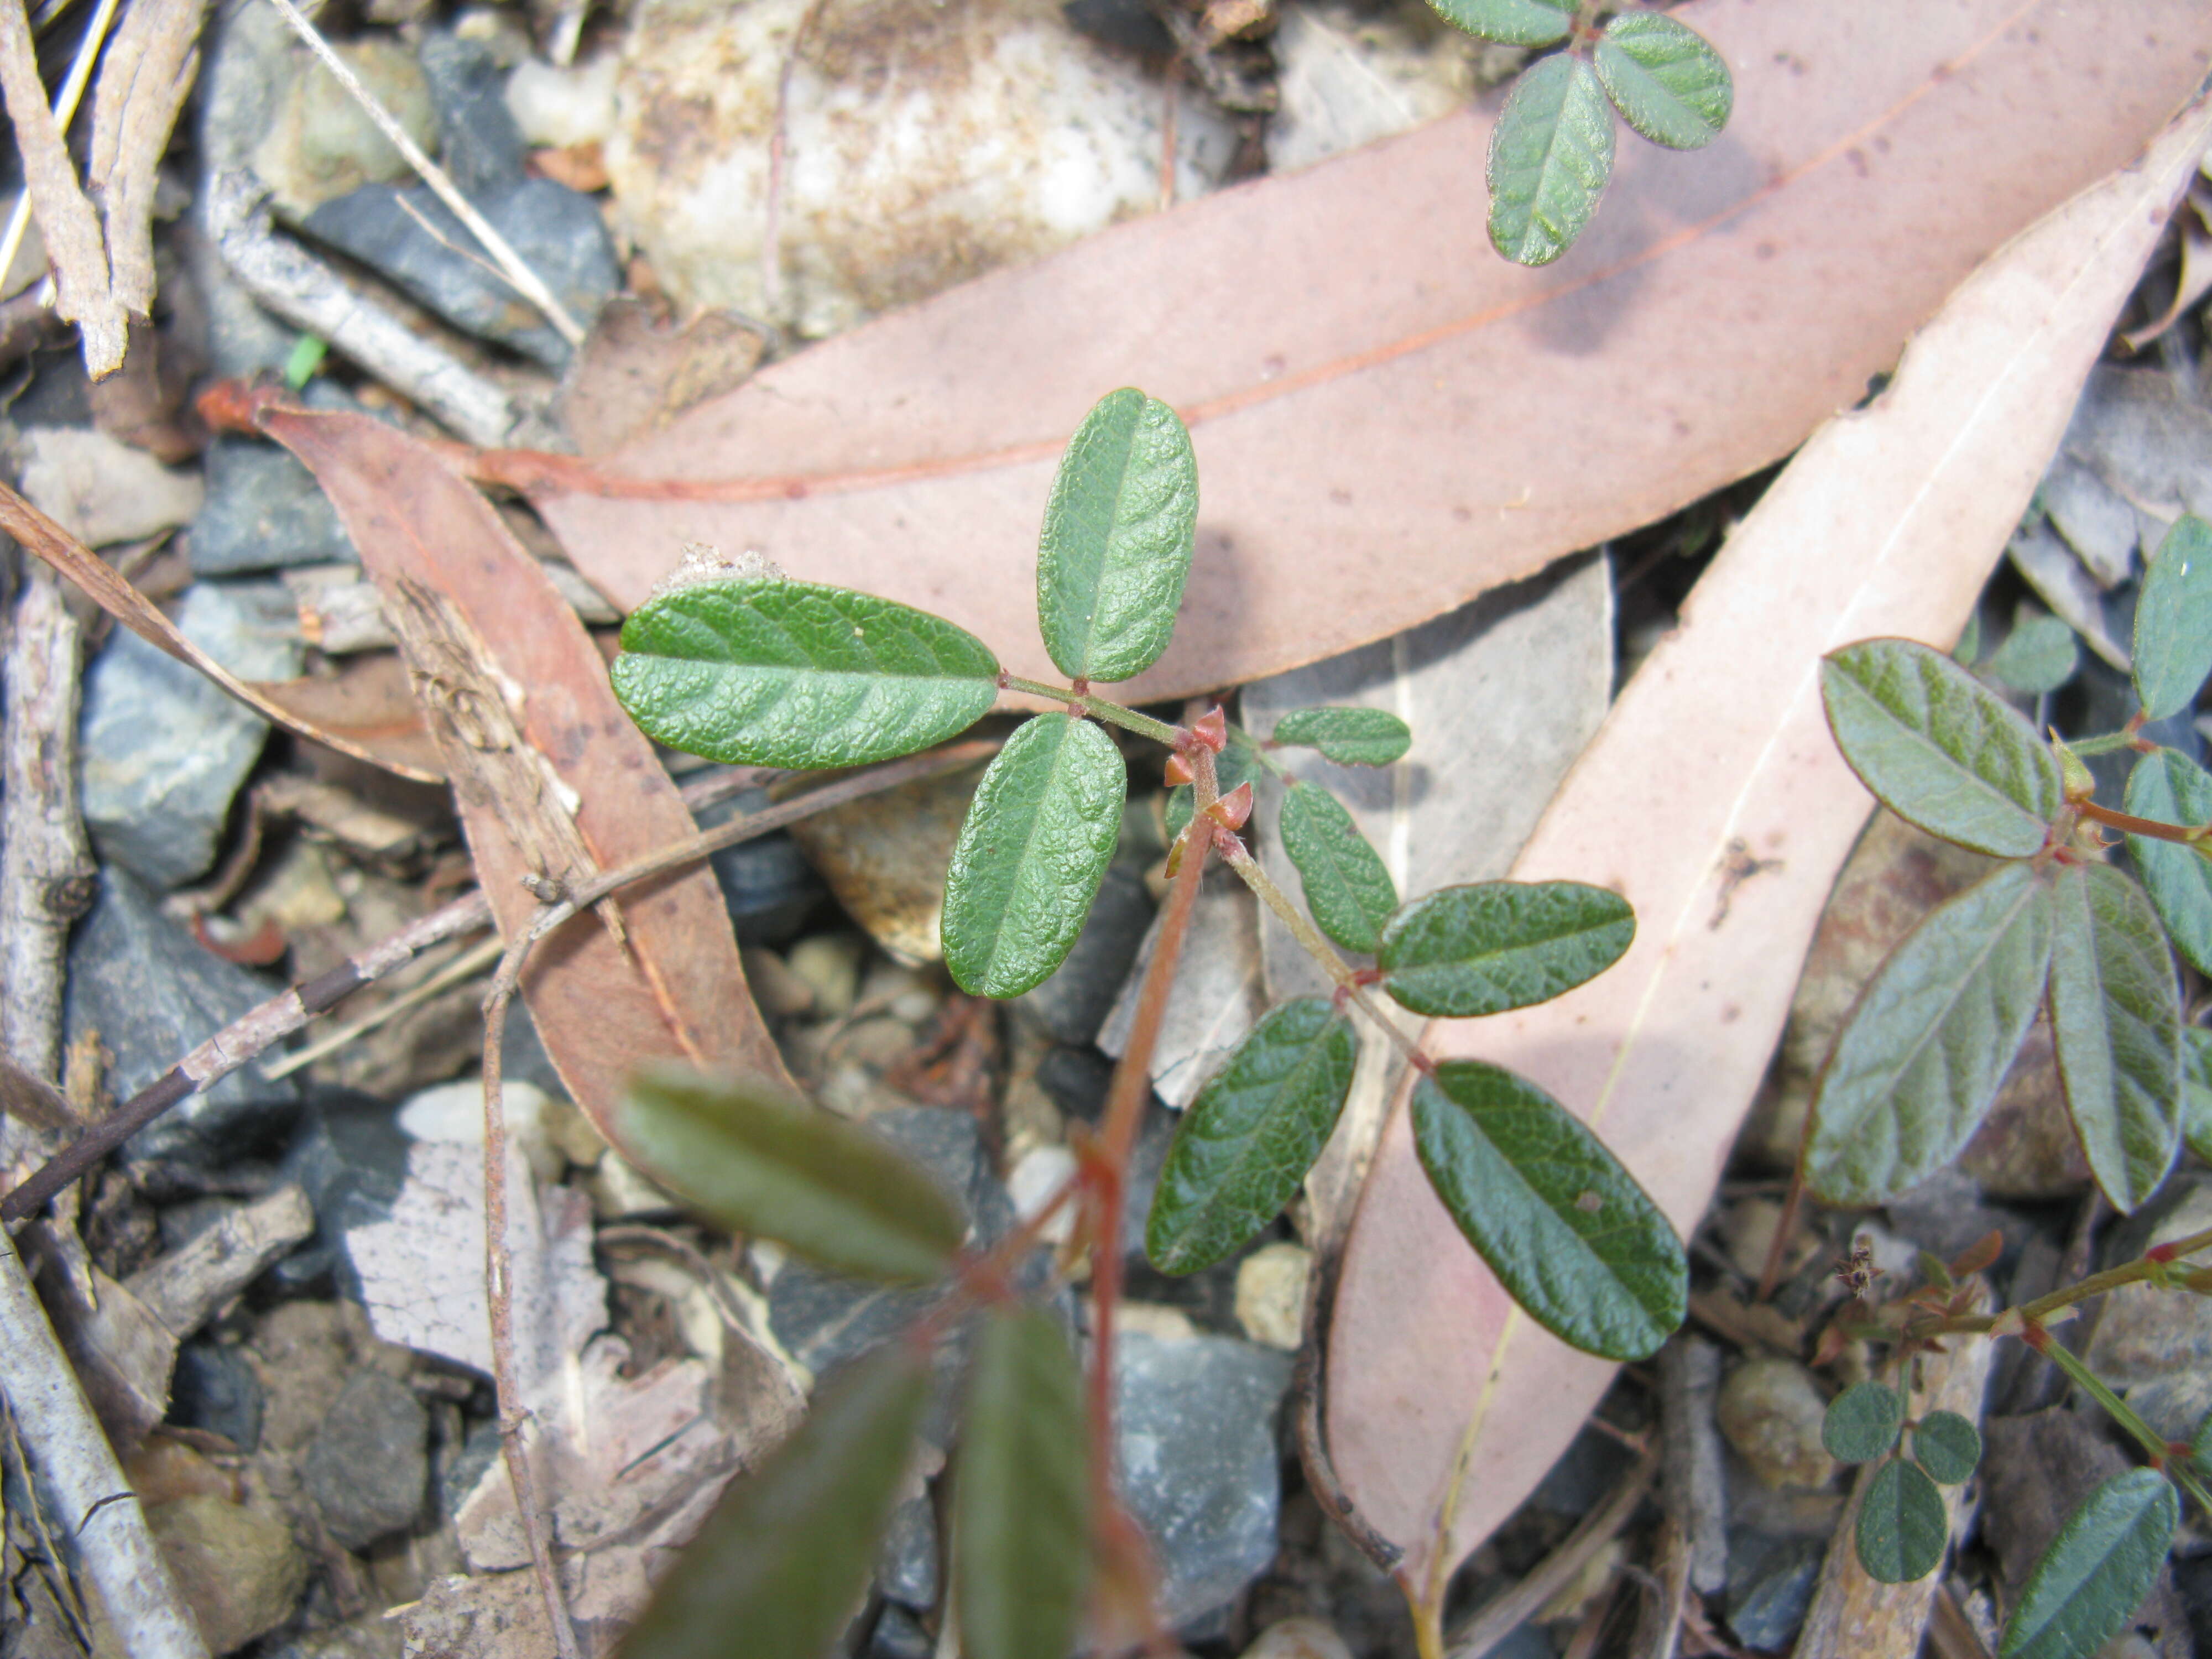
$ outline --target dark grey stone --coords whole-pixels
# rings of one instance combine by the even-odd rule
[[[1072,1044],[1093,1043],[1130,972],[1157,908],[1138,872],[1120,863],[1109,866],[1084,927],[1059,971],[1019,1000],[1018,1006],[1036,1018],[1058,1042]]]
[[[871,1633],[867,1648],[868,1659],[933,1659],[938,1644],[911,1612],[894,1602],[884,1605]]]
[[[331,1275],[340,1291],[359,1300],[361,1283],[342,1243],[348,1231],[386,1219],[405,1181],[410,1139],[398,1126],[392,1105],[357,1091],[326,1087],[314,1090],[283,1164],[283,1175],[303,1187],[317,1218],[317,1231],[307,1243],[273,1266],[270,1276],[282,1289],[301,1290]]]
[[[124,870],[103,870],[100,896],[70,943],[64,1020],[71,1042],[94,1032],[114,1059],[108,1081],[118,1100],[126,1100],[161,1076],[193,1048],[283,988],[281,982],[254,974],[204,949],[185,930],[161,913],[153,893]],[[179,1104],[125,1144],[120,1155],[125,1163],[236,1161],[295,1109],[299,1093],[289,1079],[272,1081],[251,1062]]]
[[[274,123],[284,90],[292,77],[296,40],[277,12],[259,0],[222,0],[213,9],[198,91],[200,188],[194,191],[191,234],[183,240],[193,283],[204,306],[209,366],[216,375],[249,377],[284,367],[299,331],[261,308],[230,272],[208,235],[204,217],[213,193],[205,186],[220,173],[252,169],[252,156]]]
[[[422,305],[465,332],[507,347],[556,370],[566,367],[571,349],[550,324],[498,276],[470,234],[426,186],[371,184],[315,209],[304,222],[309,234],[381,274]],[[577,320],[587,324],[621,285],[622,275],[597,206],[592,199],[549,179],[527,177],[477,198],[476,206]]]
[[[306,467],[277,445],[246,436],[217,436],[206,453],[207,496],[188,536],[190,561],[197,575],[228,574],[305,564],[354,562],[359,557],[331,503]]]
[[[1224,1336],[1167,1341],[1133,1334],[1121,1338],[1116,1352],[1116,1457],[1127,1508],[1150,1537],[1161,1573],[1159,1607],[1166,1623],[1182,1626],[1223,1605],[1268,1566],[1276,1553],[1280,1488],[1276,1418],[1291,1376],[1291,1357]]]
[[[895,1511],[878,1553],[876,1578],[882,1594],[894,1602],[924,1611],[936,1604],[939,1589],[939,1537],[934,1506],[927,1492],[901,1504]]]
[[[438,116],[441,135],[441,161],[465,196],[473,200],[523,177],[528,147],[505,101],[505,74],[492,47],[484,41],[460,38],[445,28],[426,31],[416,52]]]
[[[1529,1498],[1535,1506],[1555,1515],[1579,1517],[1597,1508],[1619,1483],[1632,1461],[1632,1455],[1619,1438],[1586,1425],[1545,1476]]]
[[[1791,1647],[1813,1598],[1826,1546],[1823,1540],[1810,1538],[1778,1538],[1740,1530],[1731,1534],[1728,1620],[1739,1642],[1747,1647],[1766,1652],[1785,1652]]]
[[[184,1345],[177,1353],[167,1421],[172,1424],[222,1435],[242,1452],[250,1454],[258,1449],[266,1395],[253,1367],[239,1347],[201,1340]]]
[[[741,944],[781,945],[794,936],[826,892],[821,882],[787,832],[777,831],[720,850],[708,860],[720,884],[737,935]],[[701,810],[695,817],[702,830],[717,828],[740,814],[761,810],[769,804],[766,791],[748,791]]]
[[[317,1431],[301,1465],[302,1485],[332,1538],[346,1548],[357,1549],[413,1523],[422,1510],[428,1486],[428,1415],[410,1388],[382,1371],[361,1370],[349,1380]]]
[[[1036,1075],[1039,1085],[1064,1114],[1095,1124],[1101,1120],[1112,1079],[1113,1062],[1093,1046],[1059,1044],[1047,1050],[1039,1061]]]

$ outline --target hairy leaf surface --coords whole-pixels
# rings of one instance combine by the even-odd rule
[[[924,1352],[896,1343],[825,1383],[799,1429],[756,1470],[738,1478],[655,1593],[621,1650],[633,1659],[782,1659],[827,1651],[868,1583],[928,1396],[931,1368]]]
[[[1279,824],[1285,850],[1298,871],[1306,902],[1316,922],[1332,940],[1347,951],[1372,954],[1379,946],[1382,926],[1398,908],[1398,894],[1388,869],[1359,830],[1349,811],[1328,790],[1299,781],[1285,790]]]
[[[1069,678],[1109,683],[1127,679],[1151,666],[1170,643],[1193,555],[1199,492],[1194,457],[1183,422],[1168,405],[1126,386],[1096,404],[1063,453],[1047,507],[1037,557],[1037,594],[1040,626],[1051,659]]]
[[[2162,1181],[2178,1151],[2179,1138],[2180,1012],[2173,961],[2156,915],[2140,888],[2123,872],[2103,864],[2058,867],[2054,885],[2056,925],[2050,975],[2050,998],[2059,1073],[2069,1111],[2091,1171],[2108,1199],[2124,1214],[2139,1206]]]
[[[1081,1373],[1065,1334],[1049,1311],[1027,1305],[994,1310],[986,1318],[969,1371],[955,1486],[955,1600],[964,1650],[976,1659],[1034,1659],[1071,1652],[1091,1569],[1086,1426]]]
[[[1531,266],[1549,264],[1571,246],[1586,225],[1612,173],[1614,137],[1613,109],[1595,74],[1583,58],[1563,53],[1540,59],[1522,75],[1492,130],[1486,174],[1492,195],[1488,225],[1492,242],[1507,258]]]
[[[1822,1439],[1825,1448],[1839,1461],[1852,1463],[1866,1462],[1885,1455],[1896,1444],[1903,1420],[1905,1402],[1895,1389],[1870,1379],[1851,1385],[1831,1401],[1823,1420]]]
[[[1976,1425],[1960,1413],[1947,1411],[1931,1411],[1923,1416],[1914,1430],[1914,1454],[1922,1468],[1940,1486],[1960,1485],[1971,1477],[1982,1455],[1982,1440]]]
[[[961,1242],[964,1227],[956,1206],[925,1173],[868,1132],[834,1114],[776,1092],[757,1079],[703,1077],[675,1068],[656,1068],[639,1076],[617,1112],[626,1153],[653,1177],[731,1231],[771,1238],[825,1265],[858,1275],[897,1281],[927,1281],[942,1273]]]
[[[1316,749],[1328,759],[1345,765],[1385,766],[1401,759],[1411,745],[1412,733],[1404,721],[1389,711],[1376,708],[1326,707],[1298,709],[1285,714],[1276,722],[1271,736],[1277,744]]]
[[[1117,747],[1097,726],[1073,715],[1039,715],[1018,727],[984,775],[962,829],[948,872],[941,928],[946,965],[963,990],[1004,999],[1021,994],[1055,972],[1079,934],[1117,844],[1127,787],[1126,769]]]
[[[1686,1308],[1686,1264],[1681,1243],[1663,1214],[1590,1130],[1540,1089],[1512,1073],[1478,1060],[1443,1061],[1415,1085],[1412,1107],[1416,1146],[1430,1182],[1462,1231],[1529,1316],[1566,1344],[1604,1357],[1631,1361],[1653,1353],[1680,1323]]]
[[[1999,696],[1948,658],[1912,641],[1869,640],[1832,653],[1820,665],[1823,701],[1838,745],[1867,787],[1894,811],[1931,834],[1999,856],[2026,857],[2039,850],[2063,801],[2057,764],[2028,723]]]
[[[814,584],[752,578],[683,587],[648,601],[627,618],[611,675],[617,696],[644,731],[672,747],[729,763],[817,768],[869,763],[912,752],[952,736],[989,711],[997,696],[998,662],[981,642],[949,622],[884,599]]]
[[[1871,1577],[1885,1583],[1903,1583],[1923,1578],[1940,1564],[1948,1535],[1948,1520],[1942,1495],[1926,1472],[1915,1464],[1899,1458],[1882,1464],[1867,1481],[1856,1522],[1856,1540],[1860,1562]]]
[[[2069,1517],[2038,1563],[2008,1624],[1999,1650],[2000,1659],[2072,1659],[2094,1652],[2121,1628],[2148,1595],[2166,1556],[2179,1517],[2175,1487],[2152,1469],[2136,1468],[2104,1482]]]
[[[1952,1159],[1981,1121],[2034,1017],[2051,957],[2053,907],[2049,885],[2025,864],[2002,866],[1929,915],[1875,974],[1838,1037],[1816,1085],[1803,1159],[1807,1185],[1828,1203],[1857,1205],[1880,1203],[1915,1185]]]
[[[2138,696],[2149,719],[2160,720],[2191,704],[2212,667],[2212,526],[2193,515],[2185,515],[2169,531],[2146,568],[2136,611],[2132,665]]]
[[[1633,129],[1650,141],[1680,150],[1701,148],[1716,137],[1727,123],[1732,106],[1733,82],[1724,61],[1701,35],[1668,15],[1655,13],[1622,13],[1608,22],[1594,53],[1594,70],[1607,94]]]
[[[1543,46],[1564,39],[1568,34],[1576,0],[1431,0],[1436,10],[1455,27],[1485,39],[1513,46]]]
[[[1292,1197],[1334,1129],[1351,1085],[1358,1045],[1349,1018],[1323,998],[1302,998],[1270,1009],[1186,1109],[1166,1159],[1148,1216],[1146,1236],[1147,1255],[1160,1272],[1189,1273],[1228,1258],[1265,1228]]]
[[[1635,934],[1635,916],[1626,899],[1607,890],[1573,882],[1491,882],[1440,889],[1408,902],[1384,927],[1377,954],[1384,989],[1400,1004],[1420,1014],[1455,1018],[1479,1017],[1549,1000],[1606,969],[1628,948]]]
[[[2151,836],[2129,836],[2128,852],[2159,915],[2181,954],[2201,972],[2212,973],[2212,859],[2195,848]],[[2136,816],[2181,825],[2199,826],[2212,821],[2212,775],[2180,751],[2163,748],[2141,757],[2130,771],[2125,794],[2125,811]]]

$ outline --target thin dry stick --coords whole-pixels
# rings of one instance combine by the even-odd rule
[[[101,0],[84,35],[63,85],[53,100],[52,112],[57,126],[64,132],[71,124],[119,1]],[[12,269],[31,219],[31,198],[27,188],[18,197],[3,235],[0,235],[0,281]]]
[[[406,1012],[459,985],[488,973],[500,959],[503,946],[493,938],[453,957],[422,982],[398,993],[368,1015],[348,1024],[263,1068],[264,1076],[274,1082],[347,1047]]]
[[[572,348],[583,344],[585,331],[535,272],[457,188],[447,173],[428,156],[290,0],[270,0],[335,80],[352,96],[413,169],[476,237],[497,265],[506,281],[538,308]]]
[[[1592,1511],[1548,1557],[1519,1583],[1484,1605],[1451,1641],[1449,1659],[1480,1659],[1579,1575],[1593,1555],[1627,1522],[1650,1486],[1660,1465],[1657,1455],[1647,1452],[1595,1510]]]

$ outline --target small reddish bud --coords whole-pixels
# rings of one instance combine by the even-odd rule
[[[1179,871],[1188,842],[1188,834],[1187,830],[1184,835],[1177,837],[1169,849],[1165,861],[1164,874],[1170,879],[1174,878]]]
[[[1184,757],[1179,753],[1170,753],[1165,764],[1164,777],[1166,784],[1170,787],[1188,784],[1194,781],[1194,775]]]
[[[1191,728],[1194,737],[1214,753],[1218,754],[1226,747],[1226,716],[1217,705],[1194,723]]]
[[[1253,803],[1252,784],[1247,780],[1229,794],[1219,799],[1206,809],[1206,815],[1216,823],[1232,831],[1240,830],[1249,818]]]
[[[2047,1353],[2051,1340],[2047,1331],[2039,1322],[2023,1320],[2020,1334],[2023,1341],[2037,1353]]]
[[[2167,1457],[2176,1462],[2186,1462],[2192,1455],[2192,1448],[2188,1443],[2179,1441],[2168,1441],[2166,1446],[2166,1453]]]
[[[1374,966],[1355,969],[1353,975],[1354,983],[1362,987],[1379,983],[1384,976],[1382,970]]]
[[[2174,1261],[2179,1254],[2174,1243],[2169,1243],[2154,1245],[2144,1252],[2146,1261],[2162,1265]]]

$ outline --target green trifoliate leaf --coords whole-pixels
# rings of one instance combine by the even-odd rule
[[[970,994],[1006,999],[1018,995],[1049,977],[1065,958],[1081,928],[1117,844],[1126,792],[1126,769],[1117,747],[1098,726],[1070,714],[1037,715],[1018,729],[988,769],[967,813],[949,868],[941,927],[945,961],[956,982]]]
[[[2150,1197],[2173,1162],[2179,1143],[2180,1012],[2173,960],[2154,912],[2140,888],[2123,872],[2102,864],[2057,866],[2053,884],[2056,921],[2050,975],[2050,1000],[2059,1074],[2073,1121],[2091,1171],[2108,1200],[2124,1214]]]
[[[1284,849],[1298,872],[1308,907],[1320,929],[1343,949],[1372,954],[1380,944],[1381,928],[1397,908],[1398,897],[1394,881],[1380,857],[1363,836],[1347,809],[1331,793],[1310,783],[1295,781],[1285,791],[1279,825]]]
[[[1192,558],[1198,501],[1195,461],[1188,433],[1173,410],[1132,387],[1109,393],[1091,411],[1063,454],[1046,510],[1036,569],[1040,627],[1052,659],[1069,678],[1109,683],[1129,678],[1152,665],[1170,642]]]
[[[2033,696],[2056,690],[2073,677],[2079,661],[2078,646],[2072,629],[2054,617],[2023,615],[2002,645],[1983,666],[1986,673],[2016,692]]]
[[[1681,1323],[1686,1307],[1686,1262],[1682,1246],[1663,1214],[1591,1131],[1545,1092],[1510,1072],[1479,1062],[1449,1060],[1419,1080],[1411,1103],[1417,1151],[1432,1186],[1461,1230],[1524,1310],[1563,1342],[1602,1357],[1624,1361],[1647,1358]]]
[[[2149,836],[2129,836],[2127,848],[2152,902],[2180,953],[2201,972],[2212,973],[2212,859],[2194,848]],[[2212,776],[2180,751],[2161,749],[2140,757],[2130,772],[2125,795],[2125,810],[2134,816],[2193,828],[2212,821]]]
[[[2075,1659],[2092,1654],[2122,1628],[2148,1594],[2170,1548],[2179,1515],[2175,1487],[2152,1469],[2136,1468],[2100,1485],[2065,1523],[2034,1568],[2003,1633],[1998,1659]]]
[[[1916,1464],[1895,1459],[1880,1467],[1867,1481],[1857,1519],[1856,1540],[1859,1561],[1871,1577],[1885,1583],[1904,1583],[1924,1577],[1940,1564],[1948,1537],[1948,1520],[1942,1497],[1929,1476]]]
[[[897,1281],[928,1281],[945,1271],[963,1236],[958,1210],[925,1173],[864,1129],[823,1109],[790,1099],[751,1079],[706,1077],[663,1067],[640,1075],[617,1111],[623,1151],[649,1175],[730,1231],[771,1238],[824,1265],[861,1276]]]
[[[975,1659],[1056,1659],[1073,1651],[1091,1566],[1087,1430],[1080,1370],[1058,1321],[1040,1308],[1023,1306],[993,1310],[978,1337],[969,1371],[955,1483],[954,1578],[962,1646]]]
[[[1947,657],[1911,641],[1873,640],[1844,647],[1824,659],[1820,672],[1824,702],[1838,747],[1868,788],[1899,816],[1932,834],[2000,857],[2027,857],[2040,850],[2062,804],[2058,765],[2027,721],[2002,699]]]
[[[989,711],[997,696],[1000,666],[986,646],[949,622],[892,601],[830,586],[772,580],[736,580],[683,587],[647,602],[626,619],[611,677],[617,696],[643,731],[673,748],[730,763],[815,768],[870,763],[910,753],[951,737]]]
[[[1878,970],[1838,1038],[1816,1085],[1804,1153],[1805,1182],[1823,1200],[1841,1206],[1880,1204],[1918,1183],[1954,1158],[1984,1115],[2038,1010],[2051,951],[2053,904],[2049,886],[2027,865],[2009,863],[1929,914]]]
[[[1548,264],[1565,252],[1583,232],[1610,176],[1613,155],[1613,110],[1591,66],[1579,58],[1563,53],[1541,59],[1524,72],[1498,117],[1489,146],[1486,175],[1492,198],[1488,232],[1499,253],[1531,267]]]
[[[1969,1479],[1978,1463],[1982,1451],[1981,1437],[1975,1425],[1960,1413],[1940,1410],[1928,1413],[1914,1428],[1913,1443],[1915,1457],[1923,1470],[1940,1486],[1959,1485]]]
[[[1401,1005],[1419,1014],[1454,1018],[1479,1017],[1549,1000],[1606,969],[1625,952],[1634,937],[1635,918],[1627,901],[1610,890],[1568,881],[1527,884],[1500,881],[1440,889],[1407,903],[1384,928],[1377,955],[1384,989]]]
[[[2160,720],[2191,706],[2212,667],[2212,526],[2193,516],[2184,516],[2171,528],[2146,568],[2136,611],[2132,661],[2136,692],[2148,719]]]
[[[1548,46],[1566,37],[1571,22],[1577,0],[1430,0],[1435,9],[1455,27],[1484,39],[1512,46]]]
[[[2185,1137],[2197,1156],[2212,1162],[2212,1030],[2191,1025],[2184,1029],[2181,1104]]]
[[[1257,751],[1238,736],[1231,734],[1224,750],[1215,757],[1218,793],[1225,797],[1248,781],[1256,787],[1267,770]],[[1171,843],[1188,824],[1194,812],[1194,793],[1192,785],[1182,784],[1170,789],[1165,805],[1165,820],[1168,839]]]
[[[1854,1463],[1870,1462],[1888,1453],[1897,1443],[1905,1413],[1905,1401],[1897,1390],[1877,1382],[1865,1380],[1845,1389],[1831,1402],[1824,1418],[1821,1437],[1826,1449],[1840,1462]]]
[[[621,1652],[630,1659],[779,1659],[828,1652],[869,1582],[928,1397],[931,1370],[926,1352],[899,1342],[852,1366],[819,1389],[801,1426],[755,1470],[739,1477],[654,1593],[643,1616],[623,1640]]]
[[[1594,71],[1630,126],[1649,140],[1674,149],[1690,149],[1706,146],[1725,126],[1732,107],[1733,82],[1723,59],[1701,35],[1669,16],[1654,13],[1623,13],[1610,20],[1594,53]]]
[[[1334,1130],[1351,1085],[1358,1046],[1350,1019],[1323,998],[1304,998],[1283,1004],[1268,1012],[1186,1109],[1168,1155],[1147,1219],[1146,1249],[1154,1266],[1164,1273],[1186,1274],[1228,1259],[1266,1227],[1293,1196]]]
[[[1272,735],[1278,744],[1317,749],[1325,757],[1338,763],[1376,766],[1389,765],[1401,758],[1411,746],[1412,734],[1404,721],[1385,710],[1355,707],[1328,707],[1293,710],[1279,719]]]

